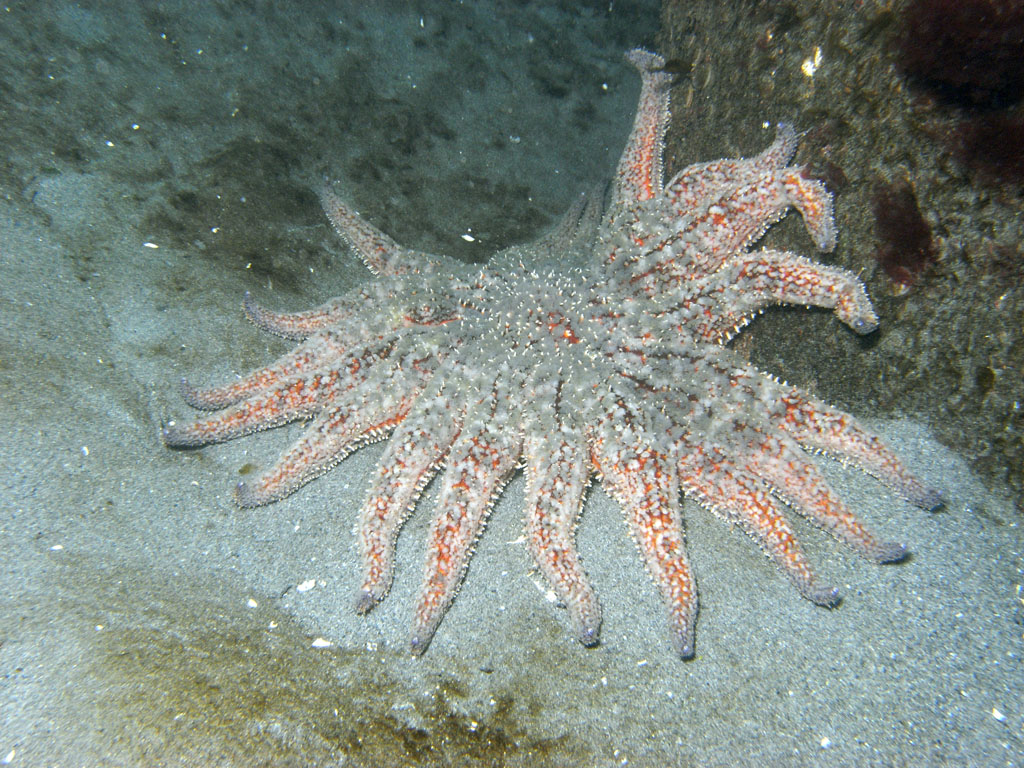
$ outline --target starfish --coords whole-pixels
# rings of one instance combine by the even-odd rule
[[[682,497],[687,496],[749,534],[806,598],[819,605],[836,606],[840,591],[815,575],[786,519],[790,510],[814,522],[869,560],[883,564],[904,558],[905,545],[880,539],[855,517],[824,480],[811,454],[826,454],[869,473],[900,496],[928,510],[940,506],[942,497],[913,476],[890,449],[849,415],[752,367],[726,345],[753,317],[773,303],[825,307],[856,333],[870,333],[879,323],[862,284],[850,273],[788,252],[750,247],[792,207],[799,212],[816,247],[829,252],[837,242],[830,193],[801,167],[788,165],[798,140],[793,128],[780,124],[775,141],[758,156],[691,165],[664,183],[662,164],[671,80],[659,55],[636,49],[626,56],[642,75],[642,91],[632,131],[609,188],[582,195],[555,230],[536,242],[499,251],[483,268],[402,247],[326,188],[322,204],[340,235],[378,278],[309,312],[275,313],[245,297],[244,312],[258,328],[298,342],[294,350],[272,364],[224,386],[199,389],[183,381],[184,400],[196,408],[218,412],[191,424],[168,423],[162,434],[166,445],[188,449],[300,420],[309,421],[302,436],[272,467],[235,491],[240,507],[256,507],[284,498],[372,440],[388,440],[358,520],[362,577],[354,607],[363,614],[384,598],[392,585],[398,532],[434,474],[442,473],[410,643],[414,653],[424,652],[464,578],[473,546],[502,487],[521,466],[526,475],[526,539],[535,562],[568,612],[576,636],[585,646],[597,643],[602,613],[575,546],[574,535],[588,485],[596,476],[622,508],[637,547],[666,604],[673,649],[682,658],[693,656],[698,599],[694,575],[685,550]]]

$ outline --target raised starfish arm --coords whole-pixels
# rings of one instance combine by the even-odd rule
[[[405,248],[361,217],[357,212],[329,189],[321,191],[321,202],[328,217],[343,240],[358,253],[368,268],[375,274],[389,275],[430,274],[445,268],[445,264],[456,265],[454,261],[445,257]]]
[[[259,306],[247,290],[244,297],[243,306],[247,318],[261,330],[292,340],[302,340],[321,330],[342,325],[356,334],[360,325],[370,328],[366,318],[373,312],[378,311],[382,304],[386,304],[389,298],[382,284],[376,283],[368,287],[355,290],[344,296],[335,298],[312,310],[290,313],[277,313]]]
[[[527,269],[542,268],[546,265],[560,264],[586,257],[591,253],[601,220],[604,208],[605,186],[599,185],[580,194],[556,226],[526,249],[514,246],[495,255],[492,262],[505,258],[514,265],[522,263]]]
[[[798,137],[793,127],[787,124],[778,124],[776,139],[769,147],[753,158],[724,159],[690,165],[682,170],[666,185],[665,193],[669,203],[679,216],[685,216],[692,212],[697,205],[720,195],[723,189],[752,183],[765,173],[784,168],[796,151]]]
[[[763,174],[751,183],[723,189],[721,194],[706,205],[688,212],[676,226],[669,227],[663,235],[642,243],[640,255],[631,265],[633,286],[650,295],[716,272],[730,258],[757,240],[793,206],[802,214],[806,228],[822,251],[834,249],[836,236],[831,195],[820,182],[805,177],[801,168],[786,168]]]
[[[612,217],[633,207],[636,202],[651,199],[663,192],[663,163],[664,135],[668,125],[670,91],[672,76],[663,70],[665,63],[661,56],[639,49],[633,49],[625,57],[641,74],[641,94],[632,130],[618,165],[613,190],[610,211]]]

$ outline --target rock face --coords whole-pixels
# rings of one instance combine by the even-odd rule
[[[805,132],[798,158],[837,195],[836,218],[841,238],[831,260],[864,278],[882,322],[878,333],[863,338],[829,333],[830,318],[783,311],[765,313],[735,344],[758,365],[812,389],[817,395],[857,411],[885,415],[906,411],[926,420],[939,438],[962,453],[991,480],[1008,482],[1021,504],[1024,475],[1024,336],[1021,326],[1024,225],[1019,215],[1021,190],[1011,178],[970,162],[978,137],[993,120],[1014,121],[1020,106],[980,114],[935,95],[905,76],[899,59],[906,18],[882,2],[822,4],[803,0],[772,3],[665,2],[659,48],[678,77],[666,156],[669,175],[695,158],[753,152],[763,143],[762,119],[789,121]],[[931,233],[934,255],[912,279],[893,279],[883,266],[892,252],[878,237],[877,199],[891,190],[911,190]],[[769,232],[765,245],[788,247],[800,234],[791,221]],[[858,376],[849,377],[850,365],[857,365]]]

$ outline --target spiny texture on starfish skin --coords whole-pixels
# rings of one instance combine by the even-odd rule
[[[663,184],[662,157],[671,81],[660,56],[637,49],[627,55],[643,77],[635,123],[610,188],[581,196],[559,226],[537,242],[500,251],[483,269],[401,247],[328,190],[321,199],[332,224],[379,278],[312,311],[282,315],[259,307],[246,295],[245,312],[258,327],[300,343],[276,363],[225,386],[201,390],[183,382],[187,403],[218,412],[193,424],[168,424],[163,437],[169,446],[193,447],[308,418],[305,434],[268,471],[236,491],[240,506],[257,506],[285,497],[369,441],[390,437],[358,520],[362,573],[355,610],[365,613],[386,596],[392,583],[397,535],[430,479],[440,471],[438,503],[430,529],[424,579],[413,622],[412,650],[423,653],[455,595],[493,502],[517,467],[526,471],[526,534],[531,555],[569,614],[577,638],[586,645],[597,643],[602,613],[573,541],[588,482],[597,476],[622,507],[632,535],[667,605],[673,648],[682,658],[693,655],[698,598],[683,534],[683,494],[748,532],[805,597],[820,605],[835,606],[840,592],[814,575],[786,518],[786,506],[821,526],[867,558],[880,563],[902,559],[905,546],[876,538],[828,487],[811,454],[826,454],[869,473],[903,497],[927,510],[941,505],[941,496],[915,479],[892,452],[848,415],[756,369],[724,344],[767,305],[785,303],[826,307],[857,333],[871,332],[878,322],[863,287],[851,273],[784,251],[749,249],[788,209],[796,207],[817,247],[830,251],[836,239],[830,194],[799,167],[789,166],[798,136],[784,124],[771,147],[755,157],[692,165]]]

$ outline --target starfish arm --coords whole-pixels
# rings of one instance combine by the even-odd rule
[[[843,502],[830,488],[818,469],[790,438],[759,434],[747,459],[747,469],[754,475],[760,477],[791,507],[806,518],[814,522],[866,558],[879,563],[895,562],[906,557],[906,547],[901,543],[880,540],[852,514]]]
[[[630,208],[638,201],[648,200],[662,193],[663,175],[662,162],[665,132],[668,126],[670,90],[673,76],[663,70],[665,63],[662,56],[635,48],[625,57],[641,74],[641,93],[632,130],[618,165],[610,210],[613,217]]]
[[[852,464],[861,470],[873,476],[911,503],[930,511],[939,508],[944,502],[941,493],[927,486],[911,473],[881,439],[864,428],[851,416],[837,409],[815,400],[793,388],[781,398],[785,409],[776,420],[777,426],[789,433],[804,447],[821,452]]]
[[[335,298],[312,310],[293,313],[277,313],[259,306],[248,291],[244,295],[243,307],[247,318],[260,329],[287,339],[300,341],[323,330],[341,326],[355,330],[353,322],[364,323],[368,312],[377,312],[389,299],[384,285],[378,284],[371,287],[350,292],[344,296]]]
[[[529,547],[536,564],[561,602],[567,607],[578,641],[587,646],[597,644],[601,620],[601,608],[581,563],[574,541],[574,532],[581,509],[590,469],[585,438],[581,431],[562,422],[555,431],[528,431],[524,444],[527,483],[526,500],[526,530]]]
[[[168,447],[191,448],[209,444],[228,441],[254,432],[279,426],[315,414],[324,398],[326,388],[334,389],[339,375],[336,370],[327,375],[315,374],[310,377],[293,377],[283,382],[272,391],[255,394],[207,419],[187,424],[178,424],[172,421],[161,431],[164,442]]]
[[[517,465],[521,449],[519,434],[509,431],[509,395],[507,384],[499,379],[495,384],[492,402],[483,401],[467,413],[463,429],[452,446],[442,478],[437,510],[432,522],[428,541],[425,574],[415,613],[410,646],[413,654],[420,655],[425,651],[464,578],[475,542],[497,497]]]
[[[788,168],[779,173],[779,180],[785,191],[785,197],[801,214],[806,229],[819,250],[826,253],[835,249],[837,237],[837,231],[834,218],[834,199],[823,183],[808,176],[804,168]],[[748,243],[764,234],[763,230],[754,237]]]
[[[670,634],[674,651],[683,659],[694,655],[694,630],[698,606],[696,586],[686,551],[681,518],[680,490],[676,468],[665,456],[649,449],[637,447],[611,446],[601,440],[595,446],[595,460],[607,488],[625,512],[631,532],[652,578],[658,586],[668,609]]]
[[[534,242],[532,246],[542,250],[551,251],[559,250],[572,240],[575,235],[592,197],[591,193],[582,193],[577,196],[572,205],[553,228]]]
[[[831,607],[839,602],[840,596],[837,588],[821,583],[808,563],[783,512],[765,484],[756,476],[741,471],[724,460],[721,449],[699,443],[688,447],[681,461],[679,470],[682,486],[686,494],[728,522],[737,524],[756,541],[768,556],[791,581],[802,596],[819,605]]]
[[[357,212],[329,189],[321,191],[321,203],[329,219],[340,236],[362,259],[368,268],[375,274],[394,276],[435,273],[450,259],[405,248],[361,217]]]
[[[736,254],[715,274],[694,283],[689,301],[698,302],[701,297],[711,298],[714,303],[698,316],[691,330],[708,341],[725,343],[767,306],[774,304],[794,304],[832,309],[838,319],[860,334],[866,334],[878,328],[878,320],[862,283],[849,271],[820,264],[792,253],[770,250]]]
[[[387,375],[372,371],[394,352],[396,338],[391,335],[347,351],[343,356],[331,359],[331,366],[322,366],[313,371],[302,372],[277,380],[268,387],[256,390],[250,395],[208,419],[182,425],[171,422],[163,430],[163,439],[167,446],[185,448],[231,440],[254,432],[279,426],[317,413],[325,402],[344,397],[351,390],[356,389],[371,376]]]
[[[332,362],[345,353],[346,347],[337,333],[328,331],[319,333],[308,339],[291,352],[283,356],[271,366],[257,370],[230,384],[218,387],[196,388],[183,378],[181,385],[183,399],[192,407],[204,410],[219,410],[253,396],[269,392],[281,386],[283,382],[307,377],[311,373],[317,371],[325,364]]]
[[[566,248],[572,252],[577,252],[589,258],[591,256],[595,239],[599,231],[601,220],[604,212],[608,183],[593,186],[583,194],[586,200],[585,205],[572,232]]]
[[[821,183],[804,177],[801,169],[787,168],[761,175],[752,183],[726,188],[721,196],[712,199],[708,205],[690,212],[661,236],[648,239],[640,248],[641,254],[632,264],[631,282],[651,294],[660,290],[658,286],[679,286],[716,272],[730,258],[757,240],[793,206],[803,215],[805,226],[820,249],[829,251],[836,245],[832,197]]]
[[[452,404],[449,394],[440,387],[419,398],[406,418],[393,434],[378,465],[377,473],[361,511],[358,525],[362,579],[356,599],[356,612],[365,613],[386,596],[392,584],[395,548],[399,531],[405,520],[412,511],[423,489],[437,470],[458,435],[461,424],[460,409]]]
[[[348,402],[334,406],[320,413],[297,442],[283,454],[273,466],[253,481],[239,483],[236,487],[235,498],[240,507],[249,508],[265,505],[286,497],[315,478],[329,470],[354,451],[370,442],[384,437],[404,418],[417,392],[414,388],[400,395],[394,380],[379,383],[396,387],[387,397],[376,400],[365,396],[348,398]],[[377,393],[381,388],[375,384],[370,390]]]
[[[654,362],[652,382],[665,390],[665,402],[675,422],[704,430],[710,429],[705,411],[716,407],[718,411],[744,409],[744,402],[760,404],[753,413],[747,405],[743,419],[729,422],[734,427],[756,416],[759,431],[778,429],[808,451],[824,453],[871,475],[908,501],[927,510],[934,510],[944,503],[941,494],[923,483],[911,473],[882,440],[864,428],[849,414],[812,398],[794,387],[778,381],[748,365],[723,366],[704,350],[704,354],[691,356],[689,364],[680,364],[680,355],[670,362]],[[712,374],[704,391],[696,395],[674,384],[685,377],[688,367],[695,367]]]
[[[795,152],[797,143],[797,135],[791,125],[779,124],[774,142],[757,156],[749,159],[725,159],[691,165],[679,172],[665,187],[666,197],[678,216],[687,216],[699,205],[720,195],[723,189],[753,182],[760,176],[771,171],[784,168]]]
[[[495,255],[491,263],[503,258],[514,265],[521,263],[528,268],[542,267],[546,264],[561,263],[571,259],[584,259],[591,253],[599,228],[604,206],[605,186],[596,186],[578,195],[574,203],[552,230],[526,247],[514,247]]]
[[[776,128],[776,136],[772,144],[748,162],[751,176],[759,175],[764,172],[786,167],[796,152],[799,138],[793,126],[787,123],[777,123]]]

